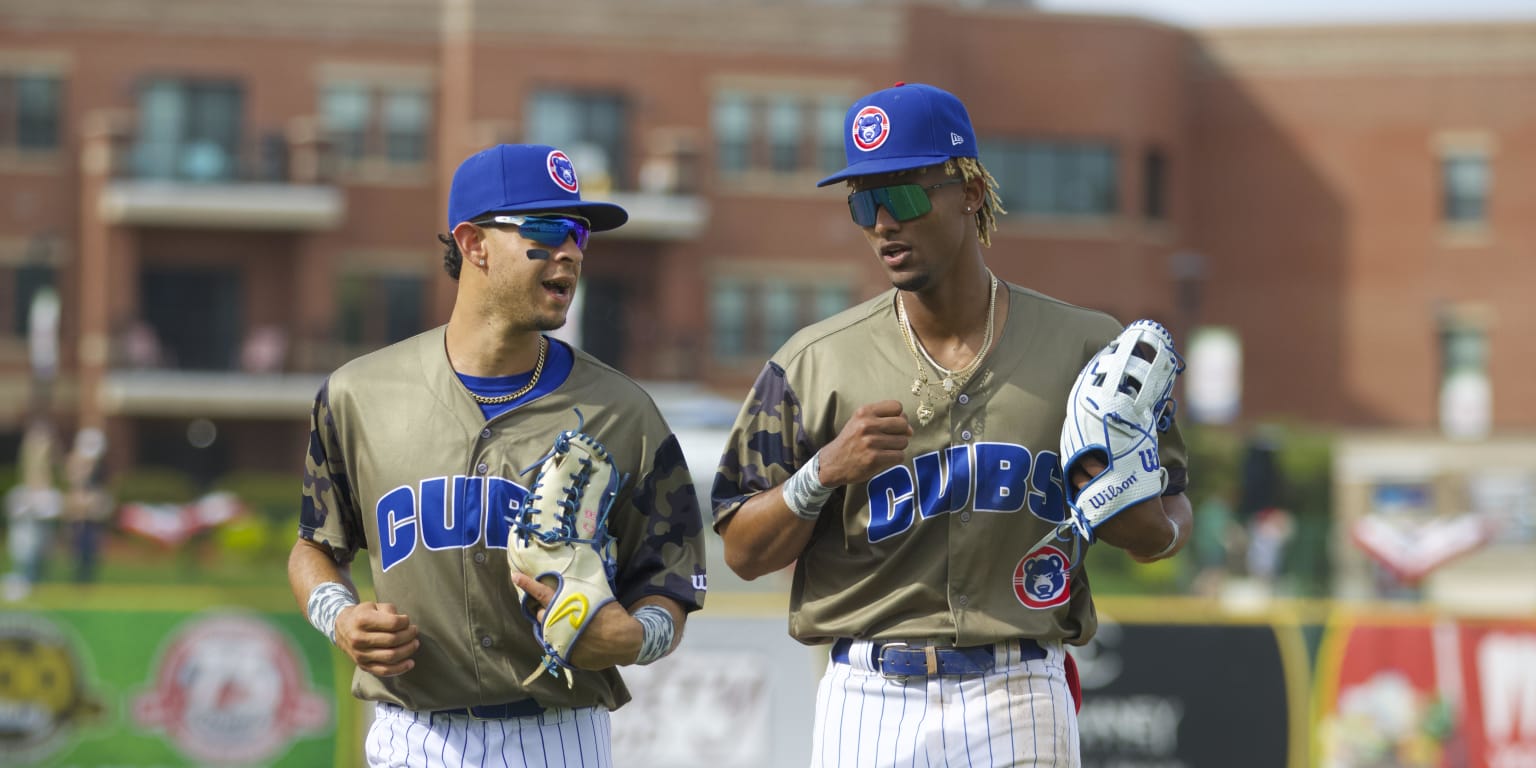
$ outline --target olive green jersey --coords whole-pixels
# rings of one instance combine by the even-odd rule
[[[1021,637],[1084,643],[1094,634],[1096,621],[1080,545],[1067,537],[1036,545],[1071,514],[1065,503],[1059,444],[1069,392],[1084,364],[1123,329],[1112,317],[1009,284],[1007,321],[995,344],[971,379],[951,400],[939,394],[932,420],[922,427],[914,417],[920,402],[912,391],[917,365],[898,324],[893,290],[798,332],[766,364],[736,421],[722,457],[712,494],[715,527],[723,525],[749,496],[777,486],[838,435],[857,407],[881,400],[900,400],[914,431],[904,462],[862,483],[837,489],[824,507],[810,541],[794,567],[789,633],[806,644],[834,639],[929,639],[965,647]],[[1160,437],[1160,453],[1171,477],[1165,495],[1181,494],[1186,482],[1186,452],[1176,427]]]
[[[538,466],[560,432],[578,427],[606,446],[624,480],[607,524],[617,541],[618,571],[614,596],[626,606],[647,595],[668,596],[690,611],[701,607],[705,592],[703,523],[680,445],[647,393],[625,376],[577,350],[569,376],[550,392],[488,420],[449,366],[441,327],[348,363],[329,377],[314,405],[299,535],[329,546],[339,563],[349,563],[359,548],[367,551],[377,601],[391,603],[419,627],[421,644],[410,672],[387,679],[356,671],[353,694],[419,711],[497,704],[534,697],[544,706],[621,705],[630,698],[617,671],[575,672],[575,688],[568,691],[564,679],[542,674],[526,689],[519,682],[538,667],[542,651],[517,603],[506,555],[510,516],[523,504]]]

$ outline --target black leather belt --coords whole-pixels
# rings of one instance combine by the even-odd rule
[[[481,720],[500,720],[537,715],[542,713],[546,710],[533,699],[525,699],[501,704],[476,706],[465,708],[448,709],[431,711],[429,715],[452,715],[467,716]]]
[[[872,669],[887,677],[912,677],[966,675],[990,672],[995,666],[995,646],[951,647],[916,646],[900,642],[876,642],[873,646]],[[1047,655],[1045,649],[1035,640],[1026,638],[1015,641],[1024,660],[1043,660]],[[849,654],[853,641],[845,638],[834,642],[831,656],[834,662],[849,663]]]

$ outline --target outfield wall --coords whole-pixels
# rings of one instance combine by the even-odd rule
[[[1081,719],[1086,768],[1433,766],[1437,768],[1536,766],[1536,617],[1455,616],[1387,605],[1276,602],[1237,613],[1202,600],[1101,599],[1102,631],[1093,643],[1076,651],[1086,694]],[[358,765],[368,710],[349,696],[350,664],[307,625],[284,592],[182,588],[74,587],[45,585],[30,600],[0,608],[0,765],[59,766]],[[711,594],[708,611],[691,619],[683,648],[660,663],[626,672],[637,700],[615,714],[613,733],[620,766],[773,768],[808,764],[815,683],[825,663],[825,649],[799,646],[784,635],[785,597],[776,593]]]

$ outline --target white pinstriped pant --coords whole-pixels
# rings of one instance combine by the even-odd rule
[[[538,715],[497,720],[478,720],[465,715],[435,715],[407,710],[391,704],[379,703],[375,705],[375,717],[367,735],[365,751],[369,768],[454,768],[483,766],[501,768],[612,768],[610,717],[606,708],[552,709]]]
[[[952,766],[1052,768],[1077,768],[1081,763],[1076,711],[1064,670],[1065,653],[1059,643],[1042,643],[1047,657],[1039,660],[1023,660],[1016,643],[998,644],[993,671],[982,675],[911,677],[905,684],[889,680],[871,668],[871,644],[856,640],[849,652],[850,663],[830,662],[819,686],[811,768],[868,768],[894,766]]]

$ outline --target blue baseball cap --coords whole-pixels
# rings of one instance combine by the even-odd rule
[[[976,139],[966,108],[954,95],[931,85],[898,82],[894,86],[863,97],[850,107],[845,118],[844,142],[847,167],[817,183],[819,188],[851,177],[895,172],[939,164],[956,157],[977,157]]]
[[[464,160],[456,170],[450,187],[448,207],[448,226],[450,231],[460,223],[480,219],[488,214],[541,213],[571,213],[589,220],[593,231],[611,230],[623,225],[629,217],[623,207],[610,203],[581,200],[579,183],[573,163],[562,151],[548,145],[502,144],[481,151]]]

